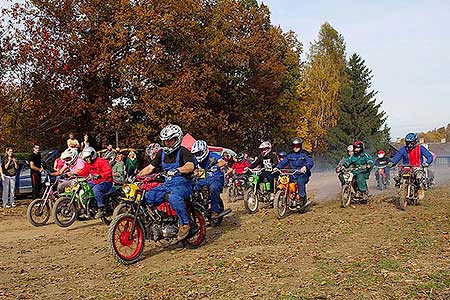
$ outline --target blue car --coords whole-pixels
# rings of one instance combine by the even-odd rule
[[[28,161],[18,161],[18,165],[19,167],[16,173],[16,177],[15,194],[17,196],[27,196],[32,194],[31,171]],[[42,160],[45,170],[51,172],[51,168],[53,167],[52,162],[57,158],[59,154],[59,150],[45,150],[41,152]],[[0,196],[3,189],[2,185],[2,181],[0,179]],[[42,184],[45,180],[45,176],[42,176]]]

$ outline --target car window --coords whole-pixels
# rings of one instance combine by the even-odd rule
[[[20,176],[29,176],[27,177],[31,176],[31,170],[28,164],[24,164],[20,174]]]

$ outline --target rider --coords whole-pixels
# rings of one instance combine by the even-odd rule
[[[229,174],[233,173],[236,175],[240,175],[244,173],[245,173],[245,169],[249,167],[250,165],[244,158],[244,154],[242,153],[238,153],[236,157],[236,161],[228,171],[226,175],[231,175]]]
[[[342,187],[345,183],[345,181],[344,179],[342,171],[341,173],[342,168],[341,168],[347,159],[353,156],[354,153],[353,144],[352,145],[348,145],[347,150],[347,152],[348,156],[341,159],[336,168],[336,173],[338,173],[338,179],[340,180]]]
[[[395,166],[401,159],[403,164],[415,167],[419,167],[422,166],[426,167],[433,162],[433,156],[431,152],[422,145],[420,145],[418,139],[417,134],[413,133],[408,133],[405,138],[405,146],[399,149],[391,160],[389,164],[390,167]],[[393,177],[396,182],[396,186],[399,186],[400,182],[400,177]],[[425,163],[423,157],[427,158]]]
[[[197,182],[194,188],[195,190],[199,190],[203,186],[208,186],[211,199],[211,218],[218,218],[221,211],[220,203],[221,201],[220,197],[224,184],[224,174],[221,168],[227,164],[220,154],[210,152],[206,142],[202,140],[197,140],[192,147],[191,152],[195,159],[196,165],[206,172],[206,177]],[[196,174],[199,175],[199,170],[196,170]]]
[[[179,219],[179,223],[178,240],[183,240],[189,234],[190,228],[189,219],[184,200],[191,196],[192,190],[191,179],[194,168],[194,159],[191,153],[185,147],[181,146],[183,135],[181,128],[177,125],[170,124],[162,129],[160,133],[160,138],[164,146],[157,152],[156,156],[149,165],[139,172],[137,176],[144,176],[154,172],[155,169],[161,168],[170,178],[166,180],[164,184],[154,188],[145,194],[146,203],[155,207],[164,202],[165,195],[169,194],[168,200],[171,206],[175,211]]]
[[[386,176],[386,187],[390,186],[389,185],[390,177],[390,169],[388,165],[389,164],[389,160],[390,159],[385,156],[385,151],[381,150],[380,149],[377,153],[377,158],[375,161],[375,166],[380,169],[384,169],[384,173]],[[381,189],[379,178],[380,175],[378,171],[375,173],[377,184],[377,189]]]
[[[59,176],[63,174],[67,173],[69,177],[72,175],[77,175],[84,167],[84,161],[78,156],[78,152],[77,148],[67,148],[61,155],[61,160],[65,162],[64,166],[57,171],[50,174],[52,176]],[[58,192],[63,192],[65,188],[71,184],[72,180],[63,180],[59,182],[59,183],[57,188]]]
[[[363,200],[361,201],[362,205],[367,203],[368,193],[368,189],[366,180],[370,177],[370,172],[374,165],[373,159],[368,153],[364,151],[364,143],[361,141],[355,141],[353,144],[353,148],[354,154],[350,157],[344,162],[343,167],[347,168],[352,165],[355,167],[360,169],[352,171],[356,178],[357,186],[358,184],[358,189],[363,195]]]
[[[259,177],[259,182],[265,178],[267,179],[270,185],[270,200],[273,201],[274,199],[274,176],[272,173],[274,167],[277,163],[278,160],[276,155],[272,151],[272,144],[268,141],[264,141],[266,142],[261,143],[259,147],[260,153],[256,159],[249,167],[251,170],[257,167],[261,167],[264,169],[261,173]]]
[[[307,152],[302,149],[302,139],[297,137],[292,140],[293,151],[289,154],[277,165],[277,169],[282,169],[288,166],[292,170],[299,170],[300,174],[294,175],[292,179],[297,181],[298,188],[298,192],[301,202],[297,205],[302,208],[307,202],[306,185],[309,181],[311,174],[311,169],[313,168],[314,164],[313,160]]]
[[[284,151],[279,151],[277,154],[278,159],[278,163],[279,163],[284,160],[284,159],[287,155],[288,154]]]
[[[92,180],[88,182],[91,187],[97,203],[98,209],[97,213],[95,217],[98,218],[102,217],[106,214],[104,207],[105,205],[103,199],[104,195],[110,192],[112,188],[113,184],[112,169],[108,161],[108,160],[97,156],[95,149],[89,146],[90,147],[86,147],[81,151],[80,156],[85,162],[84,167],[82,170],[78,172],[78,176],[92,176]]]

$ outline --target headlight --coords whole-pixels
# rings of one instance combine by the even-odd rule
[[[130,186],[128,185],[124,185],[122,188],[122,189],[125,194],[129,194],[131,190]]]
[[[48,187],[50,186],[50,182],[46,181],[48,182],[45,182],[45,186]]]
[[[249,179],[249,182],[253,182],[254,181],[254,177],[249,177],[248,181]]]
[[[289,177],[285,175],[281,176],[280,175],[279,182],[284,185],[289,183]]]

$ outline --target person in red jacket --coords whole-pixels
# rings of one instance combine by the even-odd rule
[[[91,177],[91,181],[88,182],[91,187],[94,195],[99,209],[95,217],[99,218],[105,215],[104,202],[104,195],[110,192],[112,188],[113,183],[112,169],[107,159],[102,158],[98,157],[94,148],[90,147],[85,147],[80,154],[81,157],[85,162],[84,168],[77,174],[80,176],[87,176]]]
[[[236,162],[232,165],[231,169],[227,172],[227,175],[233,173],[236,175],[240,175],[244,173],[245,173],[246,170],[244,170],[250,166],[250,164],[244,159],[244,155],[243,153],[239,153],[236,157]]]

